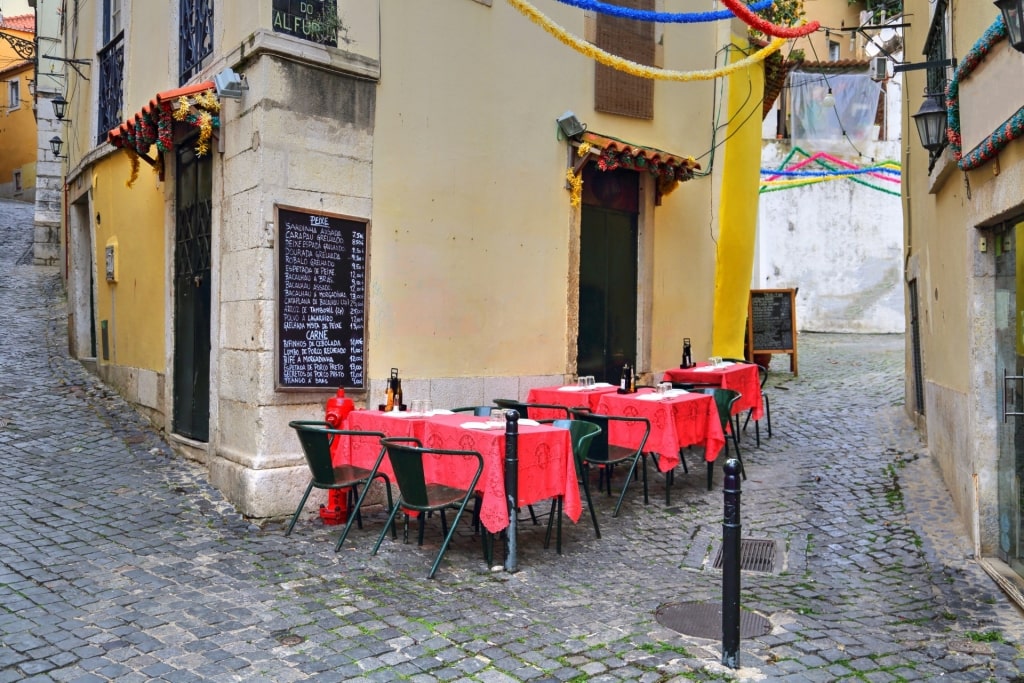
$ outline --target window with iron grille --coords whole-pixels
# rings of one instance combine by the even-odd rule
[[[644,119],[652,119],[654,114],[654,80],[634,76],[601,64],[595,64],[595,110],[603,112]],[[654,66],[656,56],[655,23],[622,18],[599,13],[596,20],[596,46],[623,58],[643,65]],[[635,9],[651,11],[655,9],[655,0],[616,0],[614,4]]]
[[[935,0],[931,24],[925,43],[924,54],[927,62],[948,62],[948,47],[949,42],[948,17],[948,0]],[[926,89],[925,96],[940,95],[944,98],[948,81],[949,66],[939,66],[926,69]],[[948,144],[947,140],[943,138],[941,147],[937,150],[929,152],[929,175],[934,167],[937,160],[942,154]]]
[[[204,59],[213,53],[213,0],[180,0],[179,49],[179,84],[183,85],[199,72],[203,64]]]
[[[122,117],[123,84],[124,64],[124,37],[122,31],[98,53],[99,69],[99,76],[98,87],[99,91],[97,121],[98,126],[97,135],[97,144],[101,144],[106,141],[108,131],[121,123]]]

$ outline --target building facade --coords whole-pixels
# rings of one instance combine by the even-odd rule
[[[0,20],[0,100],[2,108],[0,115],[0,197],[34,202],[36,171],[35,123],[31,87],[34,78],[35,20],[32,14],[5,15]]]
[[[406,399],[428,398],[438,407],[485,403],[496,397],[524,397],[532,386],[559,383],[579,372],[610,379],[625,361],[652,375],[679,363],[683,337],[692,338],[696,358],[712,355],[716,270],[724,221],[717,203],[756,216],[757,145],[738,146],[738,124],[716,143],[713,111],[724,105],[735,122],[747,121],[746,94],[763,86],[761,63],[736,71],[742,94],[729,104],[715,81],[660,82],[604,67],[544,33],[518,2],[470,0],[440,3],[312,2],[217,0],[112,1],[68,6],[63,38],[69,65],[89,61],[91,73],[66,72],[70,123],[65,127],[69,328],[73,354],[96,362],[98,373],[163,428],[180,451],[206,465],[211,480],[246,516],[265,517],[289,513],[309,477],[289,420],[319,418],[338,385],[364,407],[379,404],[392,367],[400,371]],[[634,63],[683,72],[713,70],[748,55],[746,26],[734,20],[687,26],[615,21],[548,0],[534,9],[587,44],[614,46]],[[748,289],[751,254],[728,273]],[[745,295],[733,308],[745,315]],[[759,139],[755,116],[749,132]]]
[[[1021,418],[1024,393],[1024,317],[1021,313],[1022,264],[1018,226],[1024,217],[1024,146],[1014,139],[1020,136],[1024,93],[1011,85],[1024,67],[1024,55],[1009,43],[998,9],[991,3],[913,0],[906,2],[907,15],[915,17],[906,31],[908,60],[932,66],[906,72],[905,127],[927,120],[929,110],[936,111],[941,135],[924,148],[920,138],[908,135],[904,161],[905,275],[907,306],[907,410],[916,418],[952,494],[957,512],[974,538],[980,562],[1020,600],[1021,550],[1021,473],[1024,469],[1024,443]]]

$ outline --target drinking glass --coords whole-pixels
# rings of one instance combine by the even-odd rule
[[[587,380],[586,376],[578,376],[577,385],[581,389],[585,389],[587,386]]]
[[[667,391],[670,386],[663,382],[658,384],[656,388],[657,393],[664,395]]]
[[[586,378],[587,386],[588,388],[592,389],[594,388],[596,383],[595,378],[596,377],[592,375],[588,375]]]
[[[490,411],[490,422],[497,424],[504,425],[505,423],[505,413],[504,409],[496,408]]]
[[[421,402],[422,413],[426,415],[432,413],[432,403],[430,399],[423,399]]]

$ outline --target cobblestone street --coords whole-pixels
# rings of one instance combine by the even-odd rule
[[[603,538],[596,539],[585,510],[579,524],[564,526],[563,555],[542,548],[545,526],[521,522],[519,573],[494,572],[482,562],[479,539],[465,523],[434,580],[425,577],[441,537],[434,525],[423,547],[386,540],[375,557],[369,553],[384,516],[370,513],[337,555],[332,550],[340,527],[324,527],[311,507],[287,539],[283,521],[245,520],[208,484],[202,467],[174,455],[162,436],[67,353],[67,318],[58,270],[31,265],[32,206],[0,200],[0,322],[0,445],[2,517],[0,528],[0,681],[416,681],[838,681],[1024,681],[1024,620],[1020,611],[976,563],[937,470],[903,412],[903,336],[800,334],[798,378],[789,374],[787,358],[774,356],[769,386],[773,435],[756,448],[752,423],[740,438],[748,478],[743,483],[743,537],[777,541],[776,571],[742,572],[742,607],[770,619],[771,633],[743,639],[738,671],[722,666],[721,641],[684,635],[659,624],[655,612],[668,603],[721,600],[722,571],[712,566],[722,536],[722,466],[708,492],[701,452],[688,454],[689,474],[676,470],[670,505],[665,504],[665,478],[654,472],[646,507],[639,486],[631,487],[619,516],[611,518],[615,497],[595,496]]]

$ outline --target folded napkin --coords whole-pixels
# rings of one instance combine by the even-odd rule
[[[521,418],[517,421],[519,425],[534,426],[539,426],[540,424],[538,421],[526,418]]]
[[[653,392],[649,393],[639,394],[634,397],[638,400],[653,401],[661,400],[666,397],[666,395]]]
[[[490,429],[495,429],[504,426],[496,423],[481,421],[475,421],[473,422],[465,422],[460,424],[460,427],[467,429],[485,430]]]
[[[455,413],[450,410],[444,409],[434,409],[425,414],[429,416],[440,415],[450,415]]]
[[[567,385],[558,388],[558,391],[581,391],[586,389],[588,387],[584,387],[576,385]]]
[[[709,365],[707,366],[703,366],[697,367],[692,369],[692,371],[697,372],[708,372],[713,371],[719,368],[721,366],[715,366]]]
[[[420,413],[415,413],[407,411],[388,411],[383,413],[384,416],[390,417],[401,418],[406,418],[420,417],[424,416]]]
[[[615,386],[611,384],[606,382],[596,382],[593,386],[593,388],[605,388]]]

